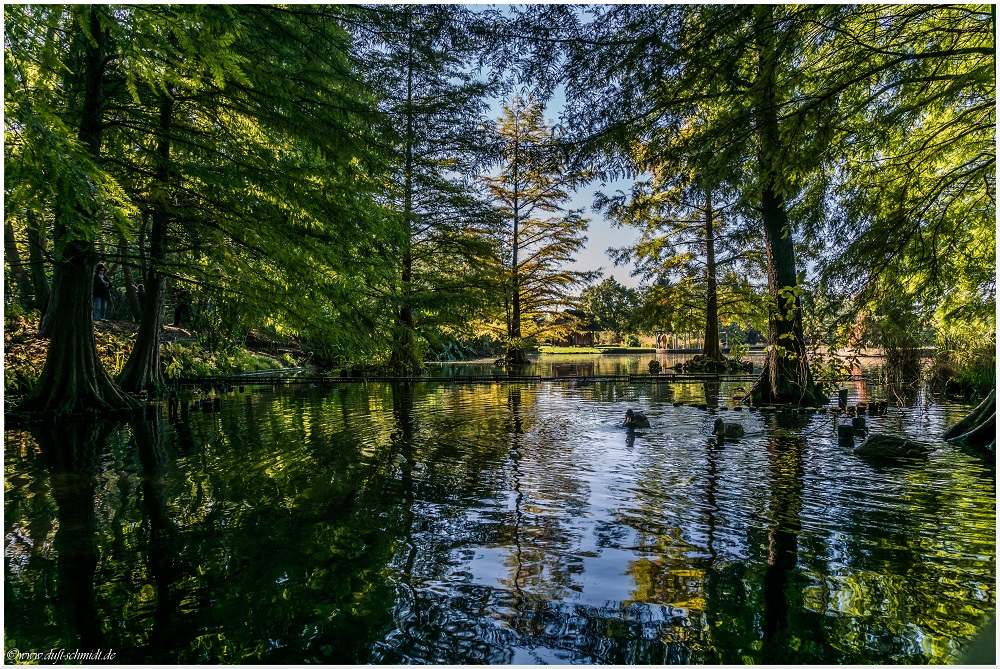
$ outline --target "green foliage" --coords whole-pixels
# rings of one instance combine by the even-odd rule
[[[18,323],[21,319],[25,312],[24,308],[16,302],[7,302],[4,307],[4,316],[5,330],[11,329],[12,327],[16,327]]]
[[[386,5],[369,7],[360,22],[351,22],[355,43],[362,49],[363,67],[380,93],[379,109],[385,117],[387,135],[392,138],[393,154],[385,192],[392,210],[397,242],[392,245],[393,277],[380,296],[393,310],[391,366],[408,373],[420,367],[434,331],[457,325],[483,309],[496,267],[492,236],[498,219],[477,189],[473,178],[476,170],[486,159],[487,143],[482,118],[487,108],[485,99],[486,87],[470,72],[469,63],[479,45],[463,27],[470,11],[458,5]]]
[[[603,330],[609,330],[619,333],[629,333],[634,329],[635,325],[634,321],[639,302],[639,293],[636,289],[628,288],[621,284],[613,277],[609,277],[600,283],[586,288],[581,293],[578,303],[580,309],[596,320],[598,326]]]
[[[972,321],[951,323],[938,329],[935,337],[936,353],[928,373],[933,388],[983,397],[996,387],[996,332],[987,323]]]
[[[928,314],[918,304],[900,296],[885,299],[864,315],[860,325],[862,340],[878,346],[884,355],[884,362],[880,370],[881,377],[888,382],[899,384],[913,384],[918,382],[922,375],[921,348],[931,344],[933,340],[932,322]]]
[[[738,340],[731,337],[730,339],[729,352],[731,359],[736,363],[741,365],[745,363],[750,350],[750,345],[744,342]]]
[[[497,240],[503,268],[502,311],[483,321],[481,327],[506,343],[510,350],[520,350],[540,334],[560,327],[559,311],[572,302],[573,289],[596,278],[596,273],[570,270],[566,267],[586,242],[587,219],[581,216],[582,211],[564,209],[574,189],[586,175],[566,163],[560,143],[560,132],[543,120],[544,106],[533,98],[515,97],[506,104],[496,126],[497,142],[502,160],[498,173],[483,180],[506,226]]]
[[[192,378],[272,370],[297,366],[297,362],[287,353],[277,358],[242,350],[233,350],[226,352],[213,352],[205,349],[196,343],[165,343],[161,349],[161,356],[167,379],[184,378]]]
[[[703,293],[699,290],[696,282],[689,278],[675,283],[667,279],[654,283],[641,292],[641,302],[635,316],[639,328],[649,331],[660,330],[671,332],[689,332],[704,328]]]
[[[837,61],[835,70],[824,70],[826,88],[842,87],[841,114],[844,139],[831,145],[837,207],[825,232],[830,241],[824,260],[824,276],[864,302],[875,302],[900,290],[960,308],[995,312],[995,19],[986,5],[924,7],[912,6],[863,6],[836,13],[836,33],[818,56]],[[859,35],[874,35],[885,42],[882,50]]]
[[[760,266],[754,263],[755,256],[747,252],[749,239],[746,231],[751,222],[740,215],[736,206],[737,183],[726,183],[738,178],[735,173],[724,171],[713,155],[706,155],[698,145],[704,140],[692,125],[679,130],[671,126],[655,130],[649,142],[633,145],[629,158],[635,171],[651,175],[634,182],[628,195],[621,191],[611,197],[598,192],[594,207],[604,210],[611,221],[620,226],[630,226],[640,231],[640,238],[632,245],[607,250],[617,264],[634,263],[634,273],[658,288],[651,294],[660,309],[671,303],[693,315],[682,324],[658,324],[669,330],[705,328],[711,323],[725,322],[754,310],[761,281],[748,280]],[[646,304],[645,319],[650,324],[656,321],[655,309]],[[674,320],[660,316],[661,321]]]
[[[381,203],[391,148],[378,112],[376,94],[362,76],[350,35],[342,28],[338,9],[309,8],[294,12],[272,6],[139,6],[118,8],[20,7],[6,14],[5,147],[5,212],[20,230],[29,211],[54,232],[56,256],[70,241],[81,239],[116,249],[107,261],[160,272],[190,291],[198,338],[215,351],[237,347],[251,327],[274,325],[336,355],[359,358],[380,350],[388,317],[381,294],[389,280],[398,236]],[[101,123],[101,162],[95,161],[94,147],[79,137],[84,48],[96,29],[105,37],[107,53],[102,65],[103,106],[94,110]]]
[[[429,349],[427,355],[428,359],[437,362],[461,361],[481,358],[494,357],[498,354],[494,343],[487,337],[464,337],[453,334],[446,334],[436,335],[432,334],[428,339],[429,343]]]
[[[178,276],[200,299],[215,301],[212,323],[203,323],[219,343],[240,339],[251,326],[275,324],[319,347],[362,356],[379,346],[374,334],[387,317],[371,290],[385,284],[396,236],[375,199],[385,168],[386,143],[380,141],[373,92],[359,81],[351,61],[350,37],[332,14],[313,8],[295,13],[268,6],[234,7],[232,49],[245,58],[239,72],[226,79],[224,88],[213,79],[199,79],[200,93],[186,126],[174,128],[179,141],[171,190],[184,206],[173,213],[184,224],[175,229],[184,270]]]
[[[847,377],[851,372],[850,361],[846,361],[838,355],[835,350],[829,349],[825,351],[815,347],[810,352],[808,360],[812,377],[820,388],[828,388]]]

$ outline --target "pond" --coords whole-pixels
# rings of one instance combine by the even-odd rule
[[[934,444],[927,458],[903,463],[866,461],[838,445],[831,413],[735,411],[732,398],[747,381],[648,383],[569,381],[516,383],[346,383],[251,388],[225,396],[221,413],[192,413],[188,421],[153,420],[5,431],[5,650],[111,649],[118,663],[649,663],[954,663],[995,609],[995,470],[983,460],[935,438],[970,409],[914,393],[883,417],[867,417],[871,431],[910,435]],[[641,372],[650,356],[603,356],[589,361],[550,356],[528,373],[557,376]],[[714,445],[706,440],[717,415],[743,424],[746,437]],[[630,434],[617,427],[627,406],[645,411],[653,427]],[[850,383],[851,401],[896,398],[886,386]],[[487,366],[453,365],[434,370],[442,375],[491,374]]]

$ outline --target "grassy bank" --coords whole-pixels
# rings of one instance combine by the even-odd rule
[[[192,333],[184,329],[166,326],[161,337],[161,355],[166,379],[181,377],[198,377],[251,372],[297,367],[305,363],[305,356],[286,351],[272,351],[235,348],[225,351],[209,351],[199,344]],[[4,335],[4,392],[8,395],[20,395],[28,393],[34,386],[43,368],[49,341],[37,335],[38,323],[37,316],[28,315],[5,319]],[[120,321],[96,321],[95,326],[95,341],[99,358],[110,375],[118,376],[134,344],[138,327],[135,323]]]
[[[538,346],[538,352],[544,354],[594,354],[609,353],[636,354],[655,353],[656,349],[650,346],[603,345],[592,347],[555,346],[545,345]],[[685,353],[695,354],[696,350],[680,352]]]
[[[595,347],[568,347],[544,345],[538,347],[539,354],[599,354],[603,351]]]

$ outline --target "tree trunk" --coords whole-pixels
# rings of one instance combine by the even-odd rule
[[[783,198],[778,189],[778,173],[781,149],[778,125],[775,73],[777,64],[772,5],[758,6],[756,36],[759,52],[758,56],[760,85],[755,112],[758,127],[762,222],[764,230],[768,264],[768,288],[771,301],[768,320],[768,347],[762,373],[749,393],[754,403],[814,403],[819,395],[809,369],[802,327],[800,301],[796,291],[797,281],[793,240]]]
[[[139,405],[116,386],[104,368],[97,354],[94,335],[92,294],[94,257],[92,245],[86,242],[75,242],[68,245],[64,260],[56,267],[46,322],[51,337],[45,363],[35,388],[19,407],[18,411],[55,411],[66,415],[91,410],[100,413],[118,409],[137,407]]]
[[[994,389],[970,414],[944,433],[943,438],[954,443],[963,444],[995,452],[996,430],[996,401]]]
[[[153,390],[164,385],[164,381],[160,352],[160,337],[165,301],[165,280],[155,269],[150,269],[146,281],[145,307],[142,314],[135,344],[118,378],[119,385],[125,390],[136,392],[144,389]]]
[[[10,219],[6,217],[5,224],[4,240],[5,258],[16,284],[18,293],[18,302],[26,308],[30,307],[31,301],[29,297],[32,293],[30,278],[24,268],[19,251],[17,247],[14,229]]]
[[[49,307],[44,326],[51,337],[44,367],[35,388],[19,407],[20,411],[55,411],[66,415],[83,411],[103,413],[114,410],[134,408],[139,405],[114,384],[97,355],[93,322],[93,274],[96,257],[93,240],[75,239],[66,244],[60,260],[55,266]],[[100,24],[97,6],[90,6],[90,38],[86,42],[85,60],[83,64],[84,101],[80,116],[79,139],[89,150],[96,163],[100,158],[103,108],[103,83],[108,33]],[[56,227],[56,235],[62,237],[68,233],[63,222]],[[89,215],[78,207],[74,215],[82,218]]]
[[[705,342],[702,353],[708,358],[718,360],[723,360],[719,342],[718,315],[718,303],[715,256],[714,239],[714,225],[711,192],[706,192],[706,222],[705,226],[706,244],[706,282],[707,292]]]
[[[513,225],[512,248],[511,281],[511,319],[508,333],[509,337],[509,344],[506,359],[507,364],[520,366],[529,363],[523,348],[522,338],[519,267],[520,201],[519,159],[520,145],[518,135],[520,129],[515,129],[515,143],[513,149]]]
[[[49,297],[49,286],[45,271],[44,256],[46,249],[46,236],[40,222],[32,211],[28,210],[27,214],[28,224],[27,232],[29,257],[34,291],[34,307],[38,309],[41,315],[40,324],[44,319],[48,307]]]
[[[390,367],[406,374],[418,371],[424,362],[417,356],[413,311],[411,300],[414,292],[413,283],[413,245],[414,241],[413,184],[414,113],[413,104],[413,29],[412,18],[408,23],[409,36],[407,65],[406,136],[404,167],[404,212],[405,238],[401,261],[401,302],[396,315],[396,326],[393,338],[393,348],[390,359]]]
[[[124,278],[124,284],[125,292],[132,316],[134,321],[139,322],[141,319],[141,309],[133,276],[130,262],[123,262],[122,267]],[[124,236],[119,236],[119,252],[122,257],[126,258],[128,254],[128,246]]]
[[[165,281],[159,269],[166,257],[166,241],[168,224],[170,137],[171,122],[174,103],[168,92],[163,92],[160,101],[160,136],[157,149],[158,161],[156,179],[158,186],[150,234],[150,263],[145,282],[145,303],[141,314],[140,325],[135,344],[117,380],[123,389],[132,391],[153,390],[164,385],[164,379],[161,367],[160,342],[165,296]]]

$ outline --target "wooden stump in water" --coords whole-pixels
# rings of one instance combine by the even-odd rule
[[[852,419],[852,425],[854,429],[855,434],[863,437],[866,433],[866,422],[864,416],[858,416]]]

